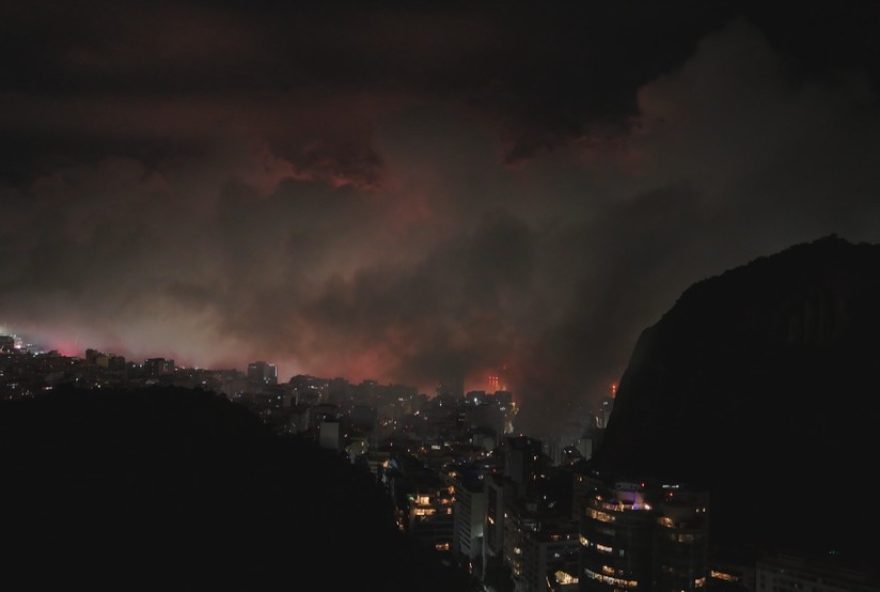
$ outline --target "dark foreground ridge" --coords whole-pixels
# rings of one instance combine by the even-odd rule
[[[33,590],[61,584],[66,589],[236,589],[408,590],[447,591],[467,589],[463,577],[440,564],[430,551],[415,548],[395,528],[390,501],[370,474],[313,445],[270,435],[258,419],[242,408],[206,392],[165,388],[116,392],[59,391],[32,400],[0,403],[0,454],[2,461],[3,556],[4,581],[20,580]]]
[[[596,462],[601,470],[687,481],[707,485],[712,494],[712,543],[778,546],[856,558],[869,554],[874,546],[864,542],[880,525],[880,514],[872,510],[875,494],[871,487],[880,414],[880,245],[852,244],[833,236],[767,257],[692,286],[657,324],[643,332],[621,383],[604,446]]]

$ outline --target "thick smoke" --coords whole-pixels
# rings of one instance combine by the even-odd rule
[[[107,37],[97,22],[72,19],[70,30],[20,11],[7,21],[57,34],[53,51],[21,39],[25,59],[7,70],[6,91],[0,94],[3,165],[0,180],[0,322],[73,354],[91,345],[135,356],[172,355],[182,362],[204,366],[242,365],[258,357],[276,361],[285,375],[301,372],[414,383],[429,392],[438,381],[457,376],[476,389],[500,369],[523,405],[522,428],[540,433],[582,414],[621,375],[636,337],[692,282],[763,254],[834,231],[854,240],[880,239],[880,108],[872,71],[844,60],[805,69],[796,42],[721,11],[682,23],[641,11],[628,33],[634,50],[651,48],[662,32],[679,34],[653,54],[619,55],[611,34],[581,36],[568,24],[512,18],[494,20],[466,9],[445,13],[359,12],[339,21],[318,10],[303,14],[289,32],[267,17],[235,18],[238,12],[161,6],[153,16],[109,10],[103,22],[116,25]],[[538,43],[553,35],[561,42],[551,50]]]

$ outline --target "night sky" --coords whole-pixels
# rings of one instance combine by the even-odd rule
[[[500,371],[524,408],[519,426],[537,432],[596,401],[622,373],[640,330],[656,321],[690,283],[762,255],[834,232],[852,241],[880,241],[880,7],[877,2],[791,3],[659,2],[505,3],[319,3],[313,9],[280,2],[37,2],[5,2],[0,11],[0,323],[70,355],[92,346],[138,358],[164,354],[189,365],[240,367],[258,358],[278,363],[282,380],[296,373],[411,383],[430,393],[439,379],[462,375],[468,388],[486,388],[488,375]]]

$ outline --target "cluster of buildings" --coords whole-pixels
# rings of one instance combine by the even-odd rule
[[[764,556],[758,561],[733,561],[710,555],[710,501],[707,494],[682,485],[625,480],[595,473],[588,461],[600,443],[613,407],[613,396],[602,400],[577,438],[543,442],[514,432],[518,407],[508,390],[463,392],[461,381],[443,381],[432,398],[412,387],[299,375],[279,384],[276,366],[263,361],[251,362],[246,371],[185,368],[164,357],[135,362],[91,349],[82,358],[31,352],[12,336],[0,336],[0,399],[27,398],[67,383],[86,388],[173,386],[211,390],[251,409],[279,434],[309,439],[371,472],[393,500],[399,529],[469,572],[486,592],[795,592],[877,591],[862,575],[785,555]]]
[[[231,398],[251,390],[254,382],[250,372],[246,374],[238,370],[210,370],[177,366],[172,358],[152,358],[137,362],[131,361],[120,355],[109,354],[90,349],[86,350],[84,357],[66,356],[56,351],[38,352],[31,351],[11,336],[0,336],[0,400],[26,399],[64,385],[70,385],[87,389],[118,388],[139,388],[153,386],[175,386],[187,388],[199,388],[223,394]],[[274,371],[274,366],[258,362],[263,365],[266,378]]]

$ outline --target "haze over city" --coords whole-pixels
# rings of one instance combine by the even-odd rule
[[[220,368],[264,358],[277,364],[283,379],[298,373],[409,383],[431,394],[444,377],[461,376],[470,388],[485,388],[487,376],[503,371],[524,408],[524,424],[539,430],[599,399],[620,376],[641,330],[656,321],[688,284],[744,261],[834,232],[853,240],[877,240],[880,138],[875,36],[876,6],[868,2],[818,8],[676,2],[673,7],[626,3],[555,6],[351,4],[345,10],[266,3],[35,3],[3,8],[0,193],[0,322],[65,353],[96,347],[135,357],[168,356],[188,365]]]

